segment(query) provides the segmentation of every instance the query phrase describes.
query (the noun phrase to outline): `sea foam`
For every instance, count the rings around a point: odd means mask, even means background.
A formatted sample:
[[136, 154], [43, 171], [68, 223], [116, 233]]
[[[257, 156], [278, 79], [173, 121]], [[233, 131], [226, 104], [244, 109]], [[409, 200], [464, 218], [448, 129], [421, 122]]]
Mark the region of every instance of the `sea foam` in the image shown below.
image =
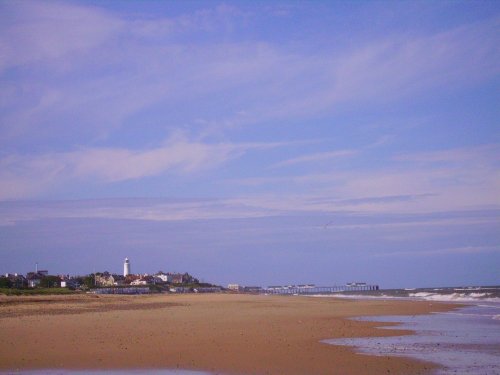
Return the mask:
[[421, 292], [416, 293], [409, 293], [408, 297], [412, 297], [420, 299], [433, 301], [456, 302], [476, 302], [480, 301], [495, 302], [500, 302], [500, 298], [496, 297], [489, 297], [492, 293], [478, 293], [474, 292], [470, 293], [457, 293], [445, 294], [441, 293]]

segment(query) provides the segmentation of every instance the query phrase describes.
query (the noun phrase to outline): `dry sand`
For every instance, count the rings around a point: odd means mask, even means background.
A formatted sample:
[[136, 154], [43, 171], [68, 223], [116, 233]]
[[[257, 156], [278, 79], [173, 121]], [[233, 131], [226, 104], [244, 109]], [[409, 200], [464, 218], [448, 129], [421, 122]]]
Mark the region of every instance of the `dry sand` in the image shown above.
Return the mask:
[[346, 317], [372, 315], [411, 315], [451, 309], [455, 306], [425, 302], [369, 300], [352, 300], [323, 298], [216, 294], [199, 295], [103, 296], [90, 295], [27, 297], [0, 297], [0, 369], [146, 369], [194, 369], [226, 374], [427, 374], [435, 367], [431, 364], [398, 357], [379, 357], [357, 354], [349, 348], [321, 343], [324, 338], [400, 335], [402, 331], [375, 329], [376, 323], [347, 320]]

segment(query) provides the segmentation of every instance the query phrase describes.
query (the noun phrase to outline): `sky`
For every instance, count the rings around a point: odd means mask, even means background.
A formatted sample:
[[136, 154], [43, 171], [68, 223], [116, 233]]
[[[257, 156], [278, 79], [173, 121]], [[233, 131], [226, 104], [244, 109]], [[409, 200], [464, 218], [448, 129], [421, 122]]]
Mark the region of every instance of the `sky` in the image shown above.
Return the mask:
[[86, 274], [96, 271], [122, 272], [124, 258], [129, 256], [133, 273], [188, 272], [205, 281], [219, 284], [266, 285], [297, 284], [337, 285], [354, 281], [379, 284], [382, 288], [500, 284], [500, 78], [500, 3], [496, 1], [233, 1], [103, 1], [0, 1], [0, 273], [26, 273], [38, 266], [52, 274]]

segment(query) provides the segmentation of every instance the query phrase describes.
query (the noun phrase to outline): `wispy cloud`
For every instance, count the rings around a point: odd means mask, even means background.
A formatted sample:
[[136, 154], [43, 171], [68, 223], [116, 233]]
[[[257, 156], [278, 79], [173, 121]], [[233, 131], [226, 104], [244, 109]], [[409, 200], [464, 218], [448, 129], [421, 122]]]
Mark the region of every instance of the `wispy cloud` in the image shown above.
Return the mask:
[[0, 160], [0, 178], [2, 182], [0, 189], [0, 199], [8, 199], [28, 197], [42, 193], [50, 186], [56, 186], [72, 179], [83, 181], [91, 180], [109, 183], [158, 175], [167, 172], [174, 172], [182, 174], [189, 174], [215, 167], [240, 156], [250, 150], [275, 148], [284, 145], [284, 143], [220, 143], [212, 144], [189, 140], [182, 138], [174, 137], [167, 140], [163, 146], [149, 149], [137, 150], [118, 148], [86, 148], [69, 152], [28, 155], [8, 155]]
[[[53, 64], [61, 61], [61, 59], [70, 57], [76, 60], [87, 52], [104, 44], [125, 27], [125, 22], [96, 7], [84, 6], [62, 2], [23, 1], [18, 3], [1, 3], [0, 46], [3, 55], [0, 61], [0, 72], [10, 67], [23, 66], [31, 64]], [[69, 66], [57, 65], [58, 69], [74, 69]]]
[[[499, 9], [491, 3], [403, 3], [318, 4], [270, 5], [254, 2], [219, 4], [212, 2], [118, 2], [0, 1], [0, 247], [3, 255], [29, 262], [42, 241], [49, 260], [57, 252], [80, 249], [92, 259], [102, 247], [118, 255], [124, 248], [142, 252], [142, 260], [165, 255], [164, 242], [176, 237], [172, 259], [185, 257], [182, 248], [199, 249], [194, 263], [214, 262], [213, 250], [236, 266], [234, 275], [267, 268], [273, 276], [277, 265], [296, 275], [295, 268], [307, 263], [314, 275], [321, 273], [322, 264], [330, 264], [347, 279], [357, 274], [379, 276], [369, 260], [362, 269], [363, 258], [347, 270], [352, 251], [362, 254], [402, 251], [401, 256], [473, 254], [496, 257], [498, 252], [485, 246], [497, 243], [500, 202], [500, 168], [495, 85], [500, 69], [500, 52], [498, 40]], [[273, 264], [272, 257], [292, 250], [294, 256], [279, 259]], [[399, 265], [385, 258], [379, 262], [388, 269]], [[331, 280], [332, 266], [324, 269], [325, 280]], [[419, 277], [428, 269], [409, 269]], [[256, 261], [250, 269], [241, 259]], [[492, 281], [498, 272], [490, 264]], [[314, 250], [319, 256], [301, 256]]]
[[[461, 148], [398, 155], [395, 159], [384, 162], [379, 166], [372, 166], [368, 162], [365, 167], [351, 168], [347, 170], [330, 165], [321, 172], [275, 176], [255, 177], [232, 180], [228, 183], [252, 186], [269, 187], [286, 185], [288, 194], [281, 194], [275, 197], [275, 207], [290, 205], [294, 207], [306, 207], [316, 210], [342, 209], [363, 212], [429, 212], [481, 208], [493, 208], [500, 207], [500, 175], [498, 171], [498, 155], [496, 146], [478, 146], [465, 149]], [[303, 194], [297, 201], [287, 201], [288, 197], [299, 197]], [[307, 186], [308, 194], [302, 193]], [[366, 158], [372, 157], [367, 153]]]
[[[286, 196], [281, 203], [270, 197], [249, 197], [217, 199], [188, 199], [142, 198], [96, 199], [48, 201], [28, 200], [6, 201], [0, 202], [0, 225], [10, 225], [25, 221], [55, 219], [109, 219], [174, 222], [178, 221], [236, 219], [275, 218], [279, 217], [285, 220], [295, 219], [310, 228], [325, 230], [390, 230], [390, 236], [398, 236], [396, 230], [413, 231], [417, 228], [421, 228], [428, 234], [430, 228], [482, 225], [496, 225], [500, 210], [465, 211], [459, 212], [454, 211], [434, 213], [417, 213], [401, 214], [360, 210], [356, 211], [354, 206], [346, 206], [331, 204], [332, 202], [320, 197]], [[393, 200], [393, 197], [372, 197], [365, 200]]]
[[[194, 43], [183, 43], [186, 34], [223, 28], [230, 32], [241, 19], [253, 18], [235, 6], [218, 6], [175, 17], [160, 16], [151, 18], [129, 19], [97, 7], [55, 2], [3, 3], [0, 43], [3, 56], [1, 68], [18, 67], [21, 73], [15, 83], [4, 82], [2, 137], [18, 138], [30, 133], [30, 137], [52, 138], [54, 133], [72, 127], [77, 138], [93, 139], [115, 129], [136, 113], [159, 103], [170, 106], [204, 99], [212, 103], [223, 97], [224, 111], [215, 111], [199, 106], [195, 117], [186, 114], [185, 120], [194, 131], [199, 131], [196, 118], [224, 127], [228, 124], [253, 124], [270, 120], [333, 112], [350, 105], [399, 100], [407, 94], [422, 92], [434, 88], [444, 89], [472, 85], [498, 73], [497, 19], [466, 25], [442, 32], [419, 35], [390, 35], [380, 40], [370, 40], [352, 49], [325, 48], [312, 55], [290, 45], [279, 45], [267, 41], [253, 40], [235, 42], [225, 38]], [[22, 74], [33, 68], [32, 74]], [[81, 82], [73, 83], [76, 76]]]
[[432, 151], [428, 152], [424, 151], [419, 152], [396, 155], [394, 160], [433, 164], [431, 163], [472, 163], [475, 165], [483, 165], [486, 163], [492, 165], [500, 162], [500, 144], [496, 144], [492, 143], [473, 147], [465, 147]]
[[130, 198], [126, 199], [109, 199], [58, 201], [54, 202], [32, 201], [0, 202], [2, 209], [2, 215], [0, 215], [0, 225], [11, 225], [23, 221], [57, 219], [112, 219], [127, 220], [162, 221], [211, 220], [218, 219], [255, 218], [269, 216], [277, 213], [269, 209], [249, 206], [240, 201], [228, 199], [138, 199]]
[[486, 22], [467, 25], [436, 34], [417, 37], [406, 36], [392, 37], [370, 44], [339, 60], [334, 73], [338, 79], [334, 97], [340, 100], [356, 97], [357, 100], [368, 98], [383, 101], [432, 87], [450, 87], [473, 83], [498, 73], [499, 69], [495, 61], [498, 61], [500, 52], [497, 46], [494, 30], [498, 27], [499, 19], [491, 19]]
[[285, 160], [271, 165], [270, 168], [278, 168], [297, 164], [306, 163], [325, 161], [331, 161], [333, 160], [351, 156], [352, 156], [358, 153], [354, 150], [339, 150], [335, 151], [331, 151], [327, 152], [315, 153], [298, 157]]
[[172, 17], [142, 17], [138, 15], [134, 18], [124, 18], [117, 14], [97, 6], [57, 1], [36, 1], [28, 0], [21, 3], [3, 3], [0, 27], [0, 44], [3, 54], [0, 63], [0, 71], [9, 67], [37, 63], [56, 65], [51, 67], [62, 71], [82, 67], [78, 65], [72, 67], [59, 64], [63, 61], [73, 60], [77, 63], [82, 58], [84, 63], [89, 63], [84, 54], [92, 50], [110, 48], [112, 42], [116, 42], [116, 38], [128, 38], [128, 43], [138, 49], [137, 38], [157, 43], [165, 37], [167, 43], [177, 35], [201, 31], [206, 32], [218, 31], [222, 28], [231, 28], [237, 21], [248, 16], [248, 14], [233, 6], [223, 4]]
[[448, 255], [461, 254], [470, 254], [495, 253], [500, 253], [500, 245], [495, 245], [493, 246], [466, 246], [450, 248], [441, 248], [428, 250], [422, 249], [423, 250], [402, 251], [398, 251], [386, 253], [379, 253], [371, 254], [371, 257], [424, 257]]

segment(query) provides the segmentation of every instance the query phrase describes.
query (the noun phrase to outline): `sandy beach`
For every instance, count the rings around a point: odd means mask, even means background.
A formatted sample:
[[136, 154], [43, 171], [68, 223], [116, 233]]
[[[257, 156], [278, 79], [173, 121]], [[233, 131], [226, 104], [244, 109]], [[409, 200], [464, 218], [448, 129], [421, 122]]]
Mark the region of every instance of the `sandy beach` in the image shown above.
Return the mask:
[[348, 348], [320, 343], [327, 338], [401, 335], [401, 331], [375, 329], [377, 323], [347, 320], [353, 316], [382, 315], [412, 315], [452, 309], [455, 305], [410, 301], [358, 300], [325, 298], [217, 294], [203, 295], [100, 296], [90, 295], [23, 297], [0, 297], [0, 370], [30, 369], [191, 369], [226, 374], [421, 374], [430, 373], [434, 365], [403, 358], [360, 355]]

